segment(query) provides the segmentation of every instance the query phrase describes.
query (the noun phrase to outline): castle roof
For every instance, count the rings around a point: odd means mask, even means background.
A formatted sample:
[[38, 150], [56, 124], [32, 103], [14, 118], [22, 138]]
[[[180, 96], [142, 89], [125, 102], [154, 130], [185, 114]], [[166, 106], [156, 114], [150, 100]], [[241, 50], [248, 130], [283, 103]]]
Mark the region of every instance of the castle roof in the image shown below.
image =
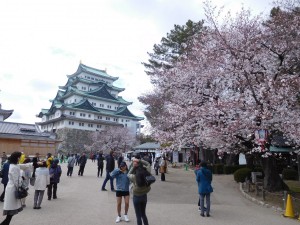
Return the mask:
[[4, 120], [11, 116], [14, 110], [4, 110], [0, 108], [0, 115], [3, 115], [3, 120]]
[[107, 70], [101, 70], [84, 65], [85, 64], [80, 63], [77, 70], [74, 74], [70, 75], [68, 75], [69, 79], [70, 77], [74, 77], [83, 72], [100, 77], [108, 79], [113, 80], [113, 81], [118, 80], [118, 77], [114, 77], [107, 74], [106, 71]]
[[113, 85], [105, 82], [103, 81], [94, 81], [78, 77], [71, 77], [73, 78], [69, 78], [67, 82], [64, 86], [59, 86], [60, 89], [66, 90], [69, 86], [73, 86], [73, 87], [78, 83], [85, 83], [85, 84], [101, 86], [105, 84], [106, 84], [108, 88], [116, 91], [120, 92], [125, 90], [125, 88], [120, 88]]

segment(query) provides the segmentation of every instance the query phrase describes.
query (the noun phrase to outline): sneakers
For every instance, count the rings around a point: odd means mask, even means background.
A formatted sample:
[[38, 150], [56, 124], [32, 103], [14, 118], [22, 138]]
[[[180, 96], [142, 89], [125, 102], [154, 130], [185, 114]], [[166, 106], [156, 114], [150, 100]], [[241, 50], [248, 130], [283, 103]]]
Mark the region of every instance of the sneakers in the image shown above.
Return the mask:
[[116, 221], [116, 223], [119, 223], [121, 221], [121, 217], [119, 216], [117, 216]]
[[124, 215], [124, 221], [129, 222], [129, 219], [127, 215]]

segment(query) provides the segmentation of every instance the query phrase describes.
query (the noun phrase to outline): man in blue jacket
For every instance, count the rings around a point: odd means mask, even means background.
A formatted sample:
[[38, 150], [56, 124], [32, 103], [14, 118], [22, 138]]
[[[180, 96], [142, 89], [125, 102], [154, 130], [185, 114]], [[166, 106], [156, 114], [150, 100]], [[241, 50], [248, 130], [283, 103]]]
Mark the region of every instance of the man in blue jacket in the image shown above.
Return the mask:
[[211, 171], [207, 169], [207, 165], [206, 162], [201, 162], [200, 165], [200, 169], [195, 172], [196, 174], [196, 180], [198, 184], [198, 192], [200, 196], [200, 198], [201, 216], [204, 217], [204, 199], [206, 199], [206, 216], [209, 217], [210, 217], [210, 193], [214, 191], [213, 190], [211, 185], [212, 179], [212, 175]]

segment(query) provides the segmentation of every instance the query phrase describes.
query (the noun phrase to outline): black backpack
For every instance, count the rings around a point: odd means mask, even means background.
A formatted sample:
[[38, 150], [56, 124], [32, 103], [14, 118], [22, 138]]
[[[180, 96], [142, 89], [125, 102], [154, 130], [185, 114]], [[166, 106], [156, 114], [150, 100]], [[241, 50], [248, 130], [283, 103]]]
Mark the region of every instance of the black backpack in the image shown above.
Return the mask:
[[136, 180], [137, 186], [141, 187], [145, 186], [149, 186], [156, 181], [155, 177], [151, 175], [151, 174], [146, 168], [141, 165], [141, 166], [138, 167], [136, 171]]

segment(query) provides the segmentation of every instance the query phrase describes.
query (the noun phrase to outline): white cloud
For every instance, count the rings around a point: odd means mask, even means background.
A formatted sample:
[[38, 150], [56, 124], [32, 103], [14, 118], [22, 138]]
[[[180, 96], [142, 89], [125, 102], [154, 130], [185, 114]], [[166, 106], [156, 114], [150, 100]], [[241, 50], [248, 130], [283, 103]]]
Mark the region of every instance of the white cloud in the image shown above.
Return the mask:
[[[34, 123], [40, 120], [34, 116], [43, 108], [49, 108], [51, 104], [48, 100], [54, 98], [59, 86], [63, 85], [68, 81], [66, 75], [74, 73], [81, 59], [86, 65], [101, 69], [106, 69], [110, 75], [120, 77], [116, 84], [127, 89], [121, 95], [127, 100], [135, 102], [129, 109], [138, 116], [143, 116], [142, 112], [143, 106], [137, 101], [137, 97], [151, 89], [151, 85], [141, 62], [147, 61], [148, 57], [147, 52], [151, 52], [154, 44], [158, 43], [176, 24], [184, 25], [189, 18], [195, 21], [203, 19], [202, 0], [153, 0], [149, 1], [131, 0], [66, 0], [62, 1], [58, 0], [45, 1], [35, 0], [0, 1], [0, 27], [1, 31], [0, 42], [0, 102], [4, 109], [15, 109], [14, 114], [6, 121], [29, 123]], [[246, 8], [250, 6], [256, 10], [265, 10], [268, 5], [268, 1], [244, 1]], [[218, 4], [224, 4], [231, 9], [239, 10], [241, 1], [229, 1], [213, 0]]]

